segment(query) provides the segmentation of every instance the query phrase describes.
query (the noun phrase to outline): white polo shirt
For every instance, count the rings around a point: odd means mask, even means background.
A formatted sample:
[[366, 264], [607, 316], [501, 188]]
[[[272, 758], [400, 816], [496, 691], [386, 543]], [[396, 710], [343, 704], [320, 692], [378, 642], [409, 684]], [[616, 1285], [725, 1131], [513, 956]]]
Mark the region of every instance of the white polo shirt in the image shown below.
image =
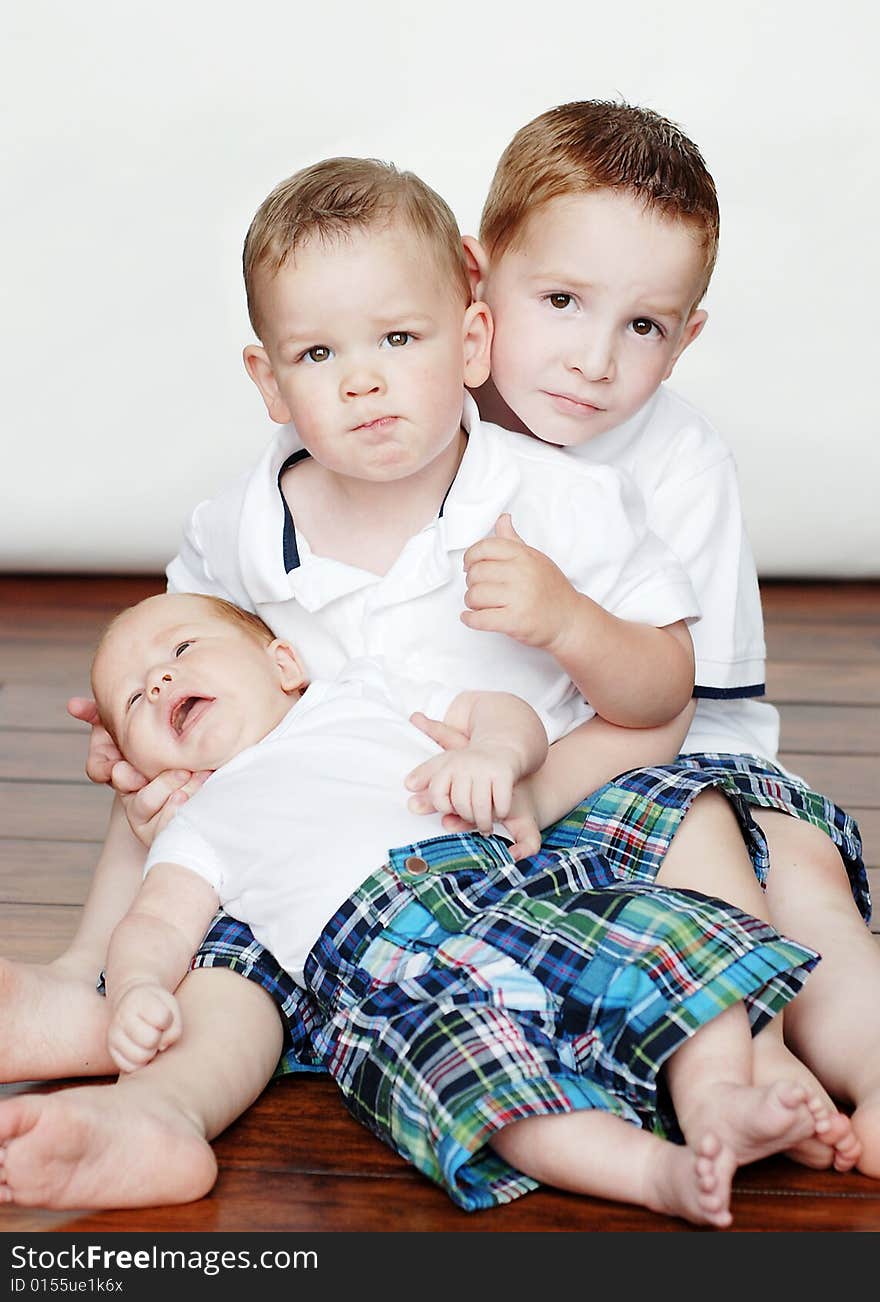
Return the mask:
[[227, 912], [244, 922], [301, 986], [306, 956], [334, 912], [371, 873], [388, 861], [388, 851], [443, 833], [440, 816], [409, 813], [404, 778], [410, 770], [441, 749], [407, 721], [414, 708], [443, 718], [455, 694], [441, 687], [426, 688], [388, 677], [378, 663], [360, 662], [350, 666], [336, 682], [314, 682], [273, 731], [214, 772], [157, 837], [149, 853], [144, 873], [158, 863], [175, 863], [198, 873], [214, 888]]
[[779, 717], [772, 705], [753, 699], [764, 694], [765, 650], [761, 604], [754, 560], [744, 525], [734, 455], [705, 417], [673, 391], [663, 386], [630, 421], [566, 453], [577, 464], [610, 464], [632, 477], [644, 497], [649, 527], [670, 546], [681, 561], [697, 593], [702, 617], [691, 629], [695, 647], [697, 712], [683, 751], [716, 750], [757, 755], [773, 760], [778, 750]]
[[462, 559], [466, 548], [491, 532], [499, 515], [508, 510], [520, 537], [552, 559], [575, 587], [619, 617], [656, 626], [698, 617], [699, 609], [690, 583], [676, 557], [647, 528], [642, 498], [626, 475], [613, 468], [576, 463], [540, 441], [480, 421], [473, 398], [465, 394], [463, 422], [469, 436], [460, 467], [437, 518], [409, 540], [385, 576], [314, 554], [297, 528], [279, 488], [280, 475], [301, 453], [288, 426], [279, 432], [252, 473], [219, 498], [200, 504], [189, 523], [182, 548], [167, 570], [169, 590], [217, 594], [258, 613], [277, 635], [287, 637], [300, 653], [310, 678], [335, 677], [348, 661], [362, 657], [381, 658], [395, 671], [422, 682], [442, 682], [460, 690], [500, 690], [520, 695], [539, 712], [552, 742], [594, 713], [551, 656], [500, 634], [469, 629], [460, 621], [466, 590]]

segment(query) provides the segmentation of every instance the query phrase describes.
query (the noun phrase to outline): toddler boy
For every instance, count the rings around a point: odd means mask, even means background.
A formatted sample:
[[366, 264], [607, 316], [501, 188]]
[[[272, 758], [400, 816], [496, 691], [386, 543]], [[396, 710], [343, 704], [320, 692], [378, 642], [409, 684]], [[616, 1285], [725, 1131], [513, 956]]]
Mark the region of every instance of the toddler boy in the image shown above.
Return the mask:
[[778, 717], [771, 705], [754, 699], [764, 693], [764, 642], [757, 578], [742, 519], [733, 457], [707, 420], [664, 385], [682, 353], [702, 331], [708, 314], [699, 306], [710, 280], [718, 243], [719, 215], [714, 183], [697, 148], [676, 125], [645, 109], [591, 100], [561, 106], [542, 114], [516, 134], [499, 163], [482, 216], [480, 242], [466, 239], [473, 288], [493, 312], [492, 380], [477, 393], [482, 414], [563, 448], [570, 463], [614, 465], [630, 474], [645, 496], [649, 526], [674, 549], [695, 586], [703, 616], [694, 629], [697, 710], [682, 749], [698, 789], [712, 779], [740, 804], [774, 924], [823, 953], [821, 971], [785, 1016], [787, 1041], [835, 1097], [855, 1106], [852, 1122], [864, 1145], [859, 1169], [880, 1177], [880, 1010], [871, 994], [880, 980], [880, 955], [867, 929], [870, 901], [857, 826], [847, 814], [777, 765]]

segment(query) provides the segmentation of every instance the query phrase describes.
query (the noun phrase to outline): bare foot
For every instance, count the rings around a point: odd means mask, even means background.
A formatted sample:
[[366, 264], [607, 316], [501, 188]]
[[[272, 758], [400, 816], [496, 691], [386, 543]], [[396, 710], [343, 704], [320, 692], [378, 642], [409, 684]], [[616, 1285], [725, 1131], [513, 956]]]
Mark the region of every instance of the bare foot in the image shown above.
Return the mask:
[[783, 1080], [799, 1083], [810, 1093], [823, 1101], [830, 1123], [828, 1128], [793, 1145], [784, 1154], [798, 1163], [813, 1169], [834, 1169], [840, 1171], [852, 1170], [861, 1148], [849, 1118], [837, 1110], [835, 1103], [810, 1069], [770, 1032], [764, 1030], [754, 1041], [754, 1084], [767, 1085]]
[[129, 1090], [120, 1085], [98, 1085], [41, 1095], [25, 1094], [0, 1102], [0, 1202], [51, 1208], [117, 1208], [162, 1205], [192, 1201], [205, 1195], [215, 1183], [217, 1168], [213, 1152], [196, 1125], [164, 1099], [153, 1097], [146, 1106]]
[[108, 1021], [106, 1000], [96, 992], [94, 981], [97, 971], [89, 980], [66, 970], [62, 964], [38, 965], [10, 962], [0, 958], [0, 1080], [5, 1083], [92, 1075], [117, 1074], [106, 1047]]
[[737, 1167], [786, 1150], [813, 1135], [826, 1133], [832, 1124], [824, 1101], [799, 1083], [779, 1082], [764, 1087], [721, 1082], [715, 1085], [704, 1103], [693, 1109], [687, 1119], [680, 1118], [680, 1123], [688, 1143], [699, 1150], [702, 1138], [706, 1134], [716, 1136], [723, 1148], [729, 1150]]
[[732, 1223], [730, 1200], [732, 1181], [736, 1163], [729, 1149], [725, 1149], [716, 1135], [707, 1134], [701, 1139], [698, 1150], [664, 1141], [654, 1154], [653, 1188], [646, 1190], [645, 1201], [649, 1209], [683, 1218], [694, 1223], [726, 1228]]
[[870, 1096], [857, 1106], [852, 1117], [853, 1129], [860, 1144], [860, 1153], [855, 1162], [856, 1168], [863, 1174], [880, 1180], [880, 1091], [877, 1095]]

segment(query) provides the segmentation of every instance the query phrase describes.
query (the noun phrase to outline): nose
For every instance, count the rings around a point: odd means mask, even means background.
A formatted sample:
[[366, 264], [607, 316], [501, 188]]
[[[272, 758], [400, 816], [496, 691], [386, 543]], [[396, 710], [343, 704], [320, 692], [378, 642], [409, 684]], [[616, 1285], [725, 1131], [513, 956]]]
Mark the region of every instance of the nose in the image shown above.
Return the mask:
[[152, 670], [148, 677], [147, 684], [147, 691], [148, 697], [152, 700], [158, 700], [163, 691], [167, 691], [168, 687], [173, 683], [173, 678], [172, 674], [169, 670], [162, 667], [157, 667]]
[[612, 336], [610, 332], [598, 331], [594, 329], [587, 335], [580, 337], [576, 350], [570, 355], [567, 368], [580, 374], [585, 380], [595, 383], [614, 380], [616, 372], [616, 362]]
[[385, 381], [380, 367], [376, 364], [362, 363], [353, 364], [347, 371], [342, 383], [342, 397], [346, 400], [380, 394], [385, 391]]

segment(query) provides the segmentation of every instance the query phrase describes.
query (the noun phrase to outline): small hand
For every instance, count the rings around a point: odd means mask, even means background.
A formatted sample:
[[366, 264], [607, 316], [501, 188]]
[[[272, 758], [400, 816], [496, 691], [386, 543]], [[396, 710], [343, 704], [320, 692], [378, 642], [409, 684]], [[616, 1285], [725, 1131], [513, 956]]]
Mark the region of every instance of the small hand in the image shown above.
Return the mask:
[[485, 834], [491, 833], [495, 822], [504, 819], [509, 811], [514, 784], [520, 773], [520, 760], [515, 750], [499, 744], [477, 745], [471, 742], [466, 748], [451, 749], [424, 762], [408, 774], [405, 780], [406, 787], [415, 793], [408, 804], [411, 811], [419, 813], [434, 810], [442, 814], [456, 814]]
[[174, 995], [159, 985], [144, 984], [134, 986], [126, 991], [116, 1006], [108, 1032], [108, 1049], [114, 1062], [121, 1072], [132, 1072], [145, 1065], [161, 1052], [179, 1039], [182, 1027], [179, 1005]]
[[203, 784], [210, 775], [210, 771], [189, 772], [185, 770], [171, 770], [162, 773], [141, 788], [121, 798], [130, 827], [139, 841], [148, 848], [176, 813]]
[[145, 785], [147, 779], [125, 760], [109, 733], [101, 723], [95, 701], [90, 698], [73, 697], [68, 700], [67, 707], [69, 713], [91, 727], [86, 767], [87, 776], [95, 783], [112, 785], [121, 795], [133, 792]]
[[467, 580], [466, 609], [459, 618], [471, 629], [503, 633], [525, 644], [550, 650], [567, 629], [578, 595], [563, 573], [545, 554], [527, 545], [515, 531], [510, 515], [505, 512], [496, 522], [494, 535], [481, 540], [465, 551], [464, 564]]
[[[515, 786], [509, 812], [505, 818], [499, 820], [513, 840], [510, 850], [512, 860], [517, 861], [537, 853], [541, 847], [541, 835], [534, 804], [532, 800], [528, 778]], [[474, 823], [466, 820], [454, 813], [443, 816], [442, 823], [444, 830], [451, 832], [464, 832], [476, 830]]]

